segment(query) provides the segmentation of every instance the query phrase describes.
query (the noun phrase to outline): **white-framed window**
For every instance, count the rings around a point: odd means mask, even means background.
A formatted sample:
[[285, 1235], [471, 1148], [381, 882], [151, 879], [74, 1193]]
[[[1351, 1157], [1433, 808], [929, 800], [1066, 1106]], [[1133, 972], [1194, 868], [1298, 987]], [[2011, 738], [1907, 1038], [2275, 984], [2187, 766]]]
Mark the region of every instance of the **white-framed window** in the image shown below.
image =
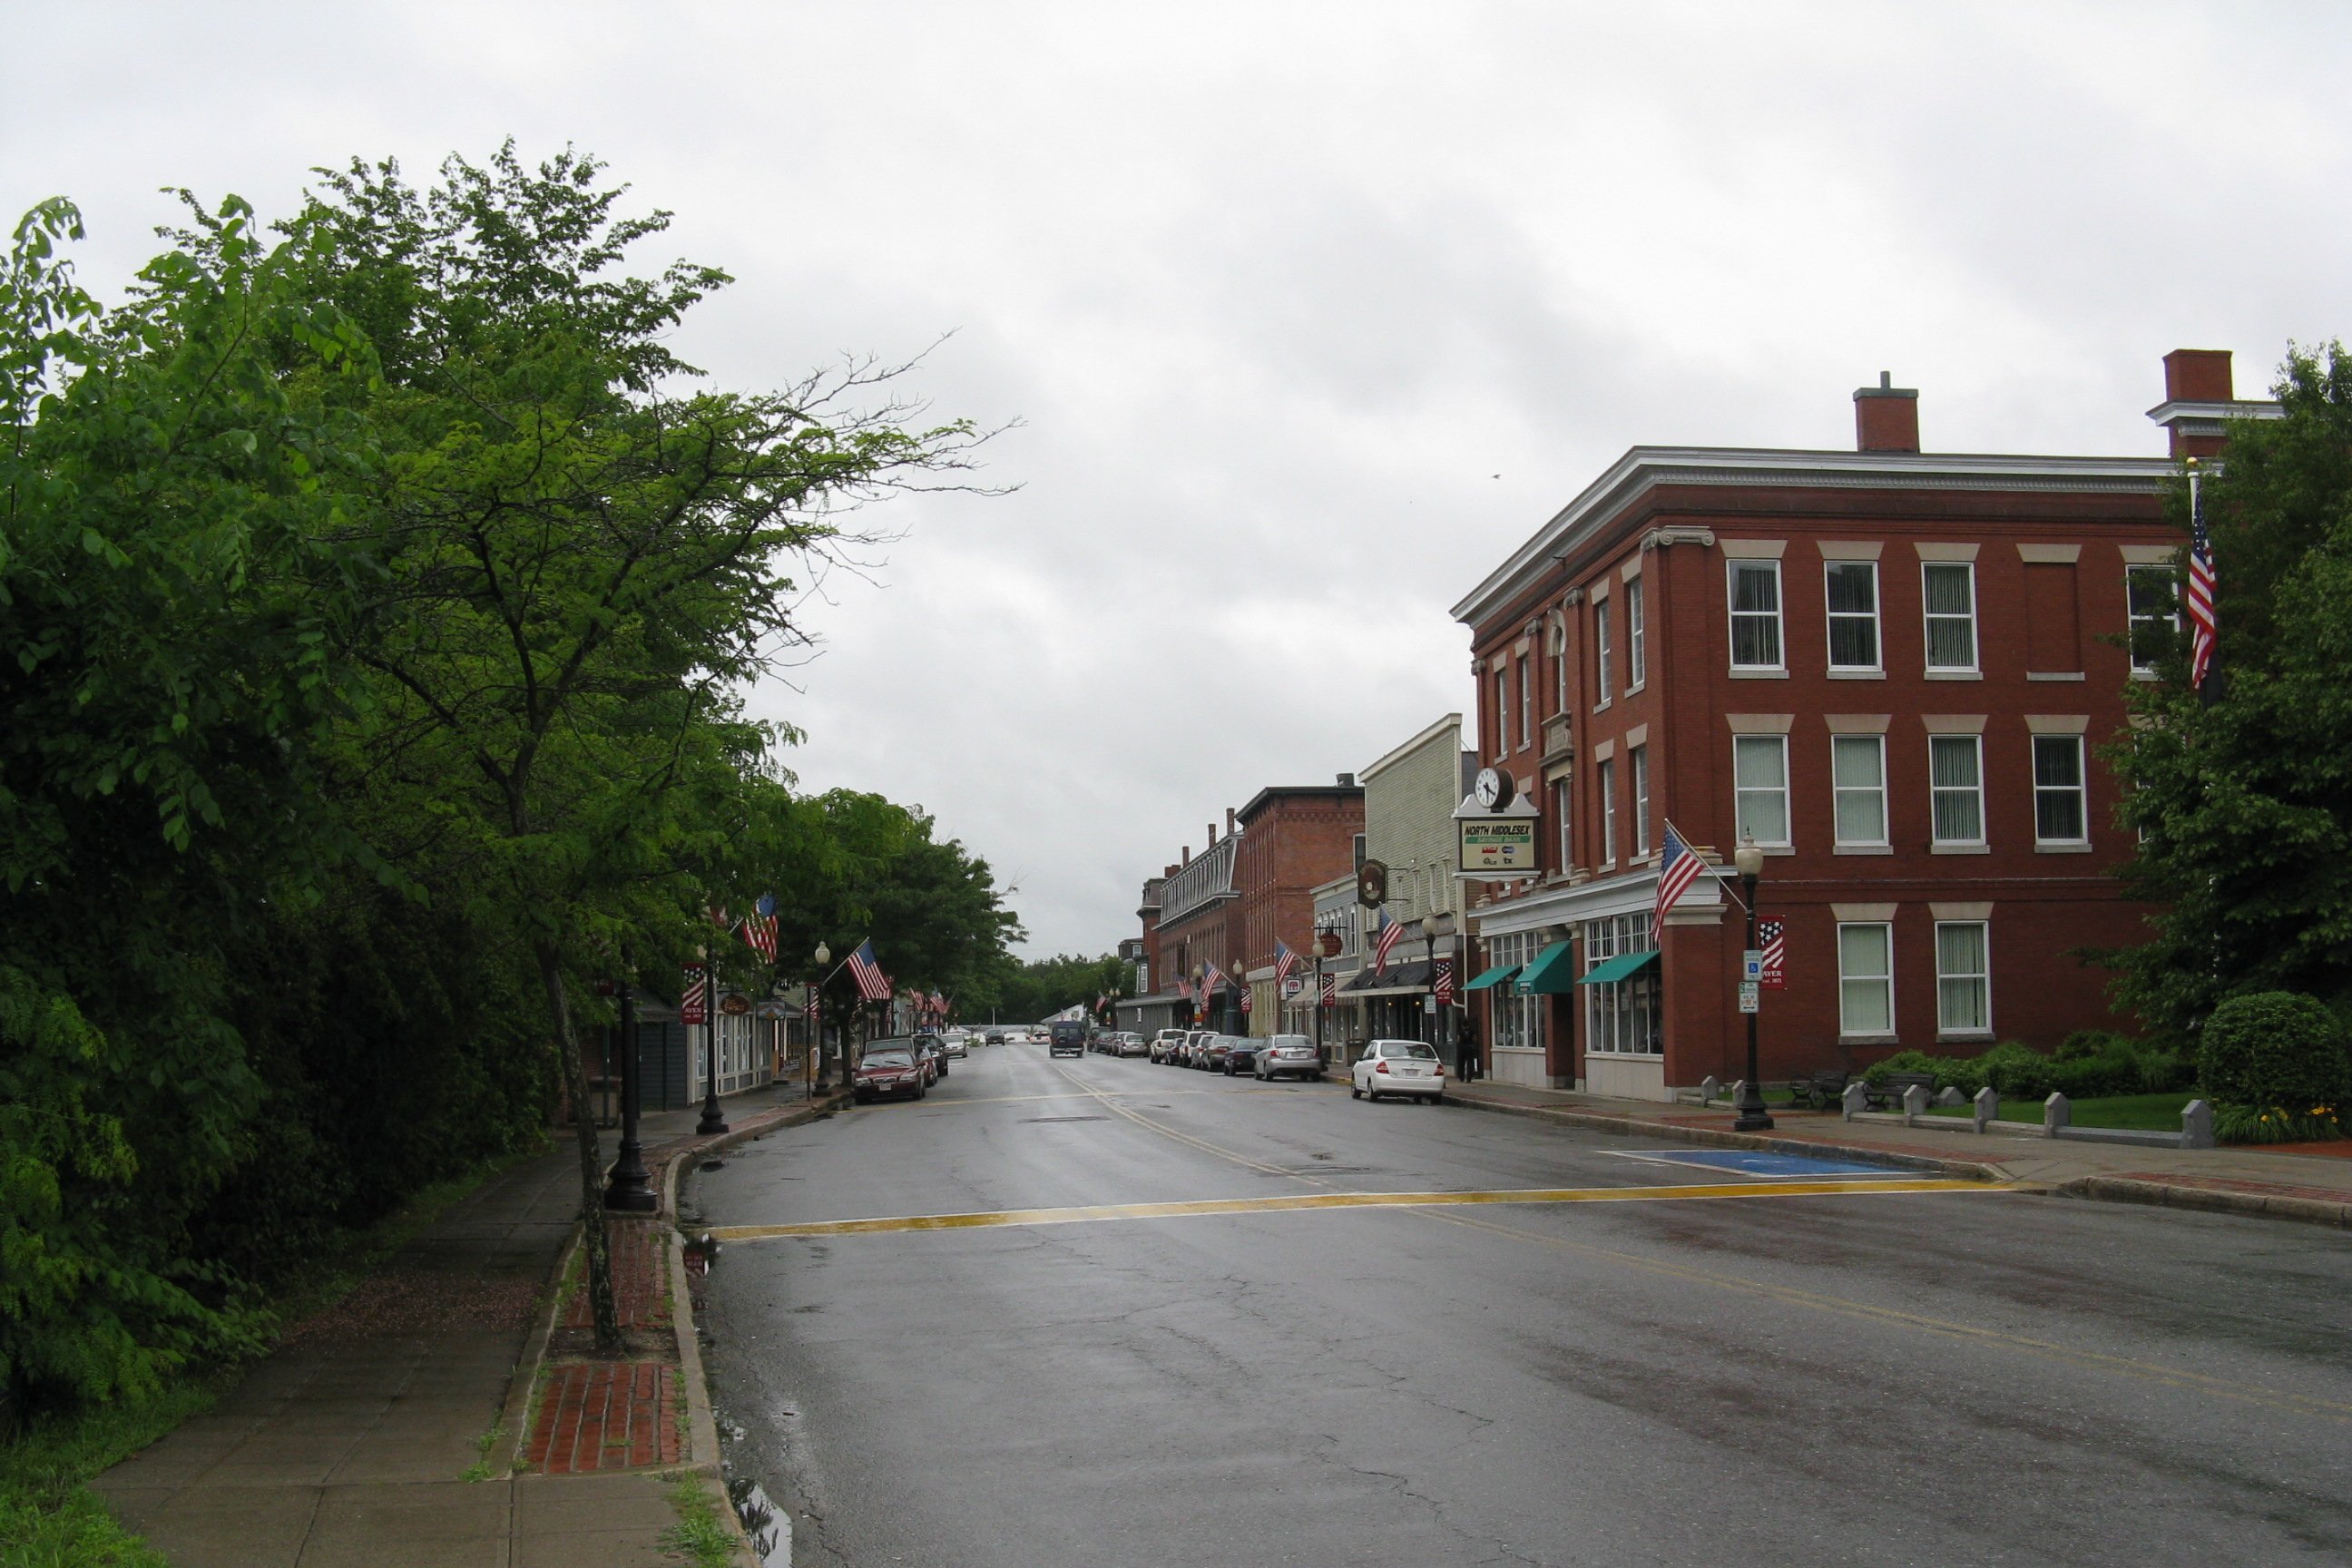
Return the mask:
[[1507, 756], [1510, 749], [1508, 698], [1508, 670], [1507, 662], [1498, 665], [1495, 678], [1494, 710], [1496, 741], [1496, 759], [1500, 761]]
[[1613, 786], [1613, 758], [1597, 763], [1596, 783], [1601, 799], [1601, 864], [1612, 867], [1616, 861], [1617, 830], [1616, 804]]
[[1832, 735], [1832, 775], [1835, 842], [1840, 846], [1874, 847], [1888, 844], [1884, 735]]
[[1606, 706], [1612, 701], [1613, 691], [1611, 605], [1607, 600], [1595, 603], [1593, 610], [1598, 690], [1598, 706]]
[[[1580, 985], [1586, 997], [1588, 1052], [1656, 1056], [1663, 1054], [1659, 969], [1654, 963], [1622, 981]], [[1657, 946], [1649, 912], [1641, 912], [1585, 921], [1585, 970], [1588, 973], [1610, 959], [1629, 953], [1654, 951]]]
[[[1488, 989], [1488, 1039], [1498, 1049], [1540, 1048], [1543, 1044], [1541, 1016], [1542, 996], [1519, 994], [1512, 981]], [[1495, 936], [1487, 940], [1489, 966], [1524, 965], [1536, 960], [1544, 945], [1538, 933], [1530, 932]]]
[[1938, 921], [1936, 925], [1939, 1033], [1948, 1034], [1990, 1034], [1989, 925], [1984, 921]]
[[1878, 613], [1877, 564], [1872, 561], [1832, 561], [1825, 563], [1829, 666], [1833, 671], [1876, 671], [1881, 668]]
[[1572, 816], [1571, 811], [1572, 787], [1570, 780], [1564, 778], [1552, 782], [1551, 792], [1558, 850], [1558, 866], [1563, 872], [1573, 865]]
[[1926, 646], [1926, 667], [1929, 671], [1973, 673], [1979, 669], [1973, 562], [1923, 562], [1922, 581]]
[[1937, 845], [1974, 846], [1985, 843], [1980, 735], [1930, 735], [1931, 839]]
[[1738, 735], [1734, 737], [1735, 822], [1738, 832], [1763, 846], [1784, 847], [1791, 843], [1785, 735]]
[[1517, 661], [1519, 750], [1528, 750], [1533, 742], [1536, 729], [1531, 702], [1531, 690], [1533, 653]]
[[2134, 564], [2126, 566], [2127, 627], [2132, 671], [2137, 674], [2152, 675], [2162, 654], [2178, 644], [2180, 633], [2180, 612], [2178, 574], [2170, 564]]
[[1892, 925], [1879, 922], [1841, 922], [1837, 927], [1840, 988], [1840, 1028], [1845, 1036], [1888, 1036], [1895, 1033], [1892, 1000]]
[[1625, 602], [1627, 609], [1628, 692], [1644, 687], [1646, 679], [1645, 617], [1643, 577], [1636, 575], [1625, 584]]
[[1728, 563], [1731, 663], [1734, 669], [1779, 671], [1784, 668], [1781, 619], [1780, 563], [1775, 560], [1732, 559]]
[[1553, 657], [1553, 670], [1555, 678], [1555, 692], [1554, 713], [1564, 714], [1569, 711], [1568, 679], [1568, 661], [1564, 631]]
[[2078, 844], [2087, 842], [2087, 810], [2083, 736], [2075, 734], [2033, 736], [2032, 744], [2036, 843], [2042, 844]]
[[1650, 793], [1647, 746], [1632, 747], [1629, 753], [1632, 791], [1633, 852], [1636, 857], [1646, 856], [1650, 850], [1649, 816]]

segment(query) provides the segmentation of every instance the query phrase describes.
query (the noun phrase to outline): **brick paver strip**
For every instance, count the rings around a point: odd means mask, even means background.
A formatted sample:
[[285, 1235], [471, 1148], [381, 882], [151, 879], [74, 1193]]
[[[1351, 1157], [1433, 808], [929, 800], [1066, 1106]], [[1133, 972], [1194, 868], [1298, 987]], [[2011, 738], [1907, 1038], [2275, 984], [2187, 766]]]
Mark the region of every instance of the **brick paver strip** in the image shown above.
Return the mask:
[[[667, 1328], [671, 1313], [662, 1284], [665, 1268], [661, 1222], [653, 1216], [606, 1215], [606, 1227], [617, 1311], [624, 1329]], [[564, 1326], [574, 1329], [593, 1329], [593, 1307], [584, 1283], [575, 1289], [567, 1306]]]
[[542, 1474], [565, 1474], [677, 1464], [682, 1453], [678, 1415], [679, 1394], [676, 1368], [657, 1362], [568, 1363], [551, 1368], [525, 1457], [530, 1466]]

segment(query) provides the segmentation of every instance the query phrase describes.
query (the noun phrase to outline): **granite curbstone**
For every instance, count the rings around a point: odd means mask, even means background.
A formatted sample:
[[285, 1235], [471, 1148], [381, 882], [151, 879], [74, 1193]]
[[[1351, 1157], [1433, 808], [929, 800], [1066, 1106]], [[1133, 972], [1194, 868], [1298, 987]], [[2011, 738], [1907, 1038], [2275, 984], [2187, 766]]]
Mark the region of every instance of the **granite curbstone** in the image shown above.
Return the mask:
[[2287, 1194], [2268, 1194], [2107, 1176], [2089, 1176], [2053, 1188], [2060, 1195], [2095, 1201], [2126, 1203], [2352, 1229], [2352, 1203], [2307, 1198]]

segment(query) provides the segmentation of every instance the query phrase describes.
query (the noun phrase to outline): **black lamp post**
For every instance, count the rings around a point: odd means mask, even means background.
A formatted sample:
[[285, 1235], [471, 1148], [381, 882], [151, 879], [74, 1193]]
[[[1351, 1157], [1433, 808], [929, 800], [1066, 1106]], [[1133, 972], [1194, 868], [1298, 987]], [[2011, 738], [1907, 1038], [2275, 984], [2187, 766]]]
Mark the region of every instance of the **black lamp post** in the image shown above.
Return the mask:
[[815, 1078], [812, 1092], [821, 1093], [829, 1088], [829, 1060], [824, 1052], [822, 989], [831, 958], [830, 946], [821, 940], [813, 955], [817, 977], [811, 984], [809, 1011], [814, 1022], [811, 1047], [815, 1056]]
[[718, 1005], [718, 987], [714, 967], [706, 952], [703, 970], [706, 1096], [702, 1112], [696, 1129], [697, 1135], [712, 1135], [728, 1131], [730, 1128], [719, 1109], [717, 1087], [717, 1037], [720, 1015]]
[[624, 981], [619, 986], [622, 1045], [622, 1106], [621, 1136], [615, 1163], [611, 1171], [603, 1200], [605, 1209], [617, 1212], [651, 1213], [657, 1207], [657, 1196], [651, 1191], [639, 1135], [640, 1092], [639, 1051], [636, 1035], [633, 989]]
[[[1758, 1042], [1758, 1011], [1752, 1007], [1747, 1011], [1747, 1065], [1738, 1102], [1734, 1130], [1742, 1131], [1771, 1130], [1776, 1124], [1766, 1111], [1760, 1086]], [[1734, 851], [1734, 863], [1742, 881], [1745, 897], [1747, 923], [1746, 951], [1756, 952], [1758, 941], [1757, 888], [1765, 856], [1751, 836], [1743, 835]], [[1748, 984], [1743, 965], [1742, 984]], [[1760, 984], [1757, 1002], [1760, 1007]]]

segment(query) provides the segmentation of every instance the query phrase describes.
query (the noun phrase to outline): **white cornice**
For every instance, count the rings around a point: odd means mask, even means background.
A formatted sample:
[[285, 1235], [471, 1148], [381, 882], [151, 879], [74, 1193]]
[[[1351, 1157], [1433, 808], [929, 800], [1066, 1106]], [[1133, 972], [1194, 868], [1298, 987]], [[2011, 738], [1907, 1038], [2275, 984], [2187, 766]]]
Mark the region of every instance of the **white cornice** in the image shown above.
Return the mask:
[[2179, 471], [2169, 458], [2024, 456], [1635, 447], [1607, 469], [1452, 608], [1456, 620], [1474, 626], [1527, 584], [1545, 563], [1581, 547], [1607, 522], [1648, 490], [1661, 485], [1757, 486], [1858, 489], [1982, 489], [2059, 493], [2148, 493]]
[[1450, 731], [1457, 737], [1451, 749], [1459, 751], [1458, 735], [1464, 716], [1456, 712], [1447, 714], [1359, 772], [1359, 780], [1368, 784], [1372, 778], [1406, 758], [1442, 735]]

